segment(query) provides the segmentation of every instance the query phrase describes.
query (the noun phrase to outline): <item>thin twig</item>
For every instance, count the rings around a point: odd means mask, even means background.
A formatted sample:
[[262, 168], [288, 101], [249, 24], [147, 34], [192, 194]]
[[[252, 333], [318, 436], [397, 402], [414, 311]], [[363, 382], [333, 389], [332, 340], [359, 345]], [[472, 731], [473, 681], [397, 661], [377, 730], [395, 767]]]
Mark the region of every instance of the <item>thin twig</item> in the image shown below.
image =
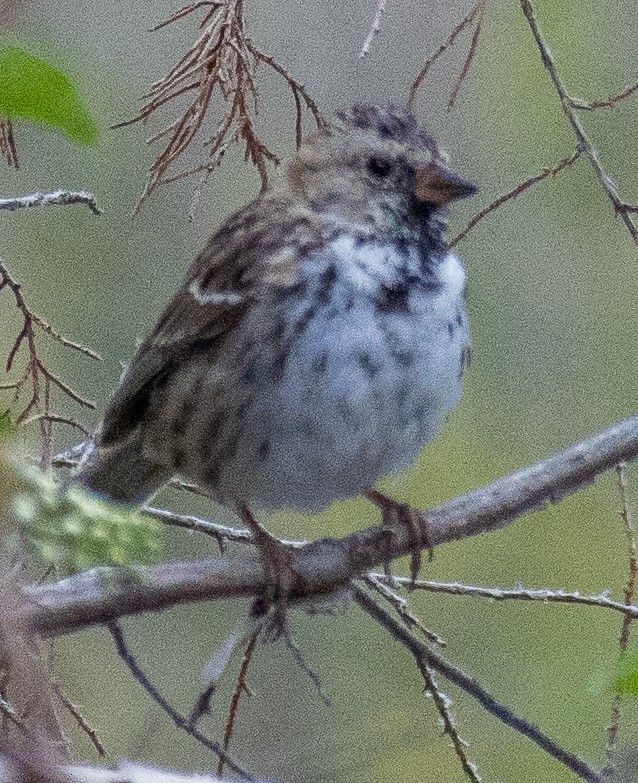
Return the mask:
[[40, 431], [40, 465], [44, 468], [50, 464], [52, 451], [52, 424], [56, 422], [73, 426], [87, 434], [87, 429], [73, 418], [56, 414], [51, 409], [51, 384], [55, 385], [67, 397], [84, 407], [95, 409], [95, 404], [84, 398], [44, 365], [39, 354], [36, 332], [40, 330], [63, 346], [95, 359], [100, 358], [96, 353], [85, 347], [64, 337], [46, 321], [31, 310], [28, 306], [23, 295], [21, 285], [14, 279], [5, 265], [0, 261], [0, 293], [5, 287], [12, 293], [16, 306], [22, 317], [22, 325], [8, 353], [5, 368], [7, 373], [11, 371], [15, 360], [22, 350], [26, 356], [25, 367], [19, 380], [2, 385], [2, 389], [13, 389], [13, 403], [17, 403], [25, 389], [30, 389], [29, 399], [16, 416], [16, 422], [37, 421]]
[[544, 168], [539, 174], [535, 175], [520, 183], [509, 192], [498, 197], [471, 219], [466, 227], [457, 235], [452, 239], [449, 246], [453, 247], [463, 240], [475, 226], [490, 214], [502, 206], [509, 201], [517, 197], [534, 185], [551, 176], [554, 176], [575, 163], [583, 153], [585, 149], [577, 148], [575, 152], [560, 161], [552, 167]]
[[[234, 692], [232, 698], [224, 734], [223, 748], [225, 752], [227, 751], [232, 737], [240, 699], [243, 693], [247, 693], [246, 677], [258, 638], [260, 632], [256, 632], [251, 636], [245, 650], [240, 667]], [[223, 775], [225, 762], [225, 758], [220, 755], [218, 764], [217, 773], [220, 777]]]
[[[629, 605], [633, 603], [638, 572], [637, 546], [631, 510], [628, 497], [628, 487], [625, 463], [620, 463], [616, 468], [621, 505], [620, 515], [625, 529], [628, 559], [628, 574], [624, 592], [625, 605]], [[606, 751], [607, 763], [606, 771], [614, 770], [620, 728], [621, 710], [621, 694], [615, 694], [612, 704]], [[621, 655], [626, 652], [629, 640], [631, 624], [636, 615], [624, 614], [619, 641], [619, 648]]]
[[485, 2], [479, 3], [480, 9], [475, 18], [475, 26], [470, 45], [459, 76], [453, 88], [448, 100], [447, 109], [449, 111], [453, 109], [456, 103], [461, 88], [469, 72], [477, 51], [480, 34], [481, 34], [485, 8]]
[[[425, 637], [429, 641], [443, 647], [447, 646], [445, 640], [435, 632], [425, 627], [420, 619], [408, 609], [407, 601], [391, 589], [394, 581], [394, 575], [367, 574], [363, 580], [368, 587], [377, 593], [392, 606], [406, 624], [408, 628], [412, 629], [417, 628]], [[397, 583], [402, 584], [401, 580]]]
[[320, 676], [310, 666], [305, 659], [302, 651], [292, 638], [288, 630], [284, 629], [282, 636], [285, 643], [299, 669], [310, 679], [314, 686], [321, 701], [328, 707], [332, 707], [332, 700], [325, 691]]
[[529, 601], [538, 601], [544, 603], [562, 603], [577, 604], [611, 609], [621, 613], [632, 620], [638, 618], [638, 605], [629, 604], [612, 600], [607, 594], [589, 595], [574, 591], [554, 590], [547, 588], [531, 588], [519, 587], [511, 589], [506, 589], [498, 587], [489, 587], [453, 582], [449, 583], [426, 580], [417, 580], [413, 582], [410, 577], [392, 575], [388, 578], [385, 574], [377, 573], [367, 575], [379, 581], [391, 583], [410, 589], [423, 590], [428, 592], [459, 596], [476, 597], [481, 597], [496, 601], [518, 600]]
[[63, 346], [69, 348], [98, 361], [102, 361], [102, 357], [98, 353], [87, 347], [79, 343], [70, 340], [59, 333], [47, 322], [37, 314], [31, 312], [31, 319], [43, 329], [43, 331]]
[[618, 103], [638, 92], [638, 82], [629, 86], [619, 93], [602, 100], [586, 102], [576, 98], [572, 98], [571, 105], [576, 109], [589, 111], [601, 108], [612, 108]]
[[19, 163], [12, 122], [9, 120], [4, 119], [0, 121], [0, 153], [4, 158], [9, 167], [19, 169]]
[[106, 756], [106, 751], [96, 732], [79, 710], [77, 706], [72, 703], [68, 698], [57, 681], [52, 681], [52, 690], [67, 710], [73, 717], [76, 721], [79, 727], [87, 736], [101, 758]]
[[190, 726], [188, 720], [181, 715], [159, 692], [151, 682], [126, 645], [123, 633], [117, 623], [109, 622], [108, 628], [114, 641], [118, 655], [126, 665], [131, 673], [151, 698], [174, 723], [179, 728], [215, 754], [245, 781], [255, 781], [254, 777], [245, 771], [232, 760], [219, 744], [210, 740], [195, 728]]
[[375, 15], [359, 54], [359, 58], [363, 58], [369, 53], [371, 45], [374, 39], [378, 34], [381, 28], [381, 20], [386, 10], [386, 0], [377, 0], [377, 6]]
[[440, 690], [432, 670], [422, 658], [417, 658], [416, 662], [425, 684], [426, 691], [432, 698], [441, 718], [444, 733], [450, 737], [455, 753], [467, 778], [474, 783], [481, 783], [481, 778], [475, 763], [469, 760], [466, 751], [467, 743], [460, 737], [454, 716], [451, 711], [452, 702], [450, 698]]
[[447, 38], [427, 60], [415, 79], [410, 88], [408, 95], [408, 107], [413, 108], [417, 92], [429, 71], [438, 59], [453, 46], [458, 36], [474, 22], [476, 17], [483, 14], [484, 6], [484, 0], [480, 0], [455, 27]]
[[57, 414], [48, 413], [41, 413], [32, 416], [24, 420], [23, 423], [27, 425], [34, 422], [39, 422], [43, 420], [49, 423], [59, 423], [68, 425], [78, 430], [88, 437], [92, 437], [90, 431], [75, 419]]
[[429, 647], [408, 630], [385, 609], [377, 604], [363, 588], [353, 584], [352, 592], [355, 602], [368, 614], [383, 627], [414, 656], [417, 662], [421, 661], [459, 687], [480, 703], [482, 707], [503, 723], [529, 739], [551, 756], [589, 783], [605, 783], [604, 778], [592, 767], [574, 754], [566, 750], [533, 724], [515, 713], [509, 708], [499, 702], [474, 679], [445, 659], [438, 651]]
[[631, 219], [618, 193], [616, 185], [604, 168], [592, 143], [584, 130], [580, 120], [576, 115], [572, 99], [567, 92], [558, 74], [552, 54], [541, 33], [530, 0], [521, 0], [522, 11], [527, 20], [540, 53], [543, 64], [552, 82], [560, 100], [563, 112], [575, 136], [580, 149], [587, 155], [598, 179], [613, 207], [615, 212], [620, 215], [633, 241], [638, 245], [638, 230]]

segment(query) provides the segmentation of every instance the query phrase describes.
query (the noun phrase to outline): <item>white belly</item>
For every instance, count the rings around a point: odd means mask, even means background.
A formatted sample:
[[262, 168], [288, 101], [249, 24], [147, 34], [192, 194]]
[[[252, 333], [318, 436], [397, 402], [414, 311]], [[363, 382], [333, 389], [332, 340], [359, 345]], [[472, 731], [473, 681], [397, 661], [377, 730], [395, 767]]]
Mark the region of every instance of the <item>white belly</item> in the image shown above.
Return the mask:
[[255, 394], [234, 458], [219, 474], [219, 497], [235, 498], [259, 508], [295, 507], [317, 511], [334, 500], [359, 494], [383, 476], [404, 469], [441, 428], [449, 411], [460, 401], [462, 361], [469, 339], [464, 306], [464, 270], [459, 260], [451, 254], [437, 267], [441, 286], [434, 292], [416, 288], [410, 294], [407, 312], [380, 312], [358, 282], [346, 277], [333, 295], [329, 306], [320, 307], [299, 338], [294, 341], [280, 380]]

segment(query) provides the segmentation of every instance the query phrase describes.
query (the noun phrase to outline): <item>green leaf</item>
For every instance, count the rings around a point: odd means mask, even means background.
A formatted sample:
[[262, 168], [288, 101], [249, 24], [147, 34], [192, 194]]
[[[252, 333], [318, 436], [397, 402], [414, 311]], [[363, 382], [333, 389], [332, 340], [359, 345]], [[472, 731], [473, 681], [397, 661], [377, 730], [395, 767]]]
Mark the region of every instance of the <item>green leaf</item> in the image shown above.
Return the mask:
[[21, 118], [36, 122], [41, 122], [59, 129], [71, 139], [81, 144], [90, 145], [96, 142], [98, 134], [97, 127], [68, 77], [62, 72], [19, 48], [0, 43], [0, 116], [10, 119]]
[[638, 656], [623, 654], [620, 658], [617, 668], [617, 673], [613, 683], [613, 688], [616, 693], [623, 694], [638, 695]]

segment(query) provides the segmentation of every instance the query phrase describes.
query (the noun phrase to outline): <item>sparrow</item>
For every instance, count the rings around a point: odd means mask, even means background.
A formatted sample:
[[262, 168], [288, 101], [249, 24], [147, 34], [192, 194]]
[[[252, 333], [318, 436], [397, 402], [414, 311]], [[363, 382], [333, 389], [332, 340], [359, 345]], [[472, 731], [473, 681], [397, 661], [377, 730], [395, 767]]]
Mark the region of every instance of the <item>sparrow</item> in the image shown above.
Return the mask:
[[273, 561], [281, 584], [282, 545], [260, 525], [253, 511], [287, 508], [316, 512], [335, 500], [365, 494], [383, 508], [386, 498], [372, 488], [379, 478], [405, 469], [440, 429], [459, 400], [469, 343], [463, 262], [445, 245], [446, 209], [449, 202], [471, 195], [477, 188], [449, 170], [447, 158], [409, 110], [396, 106], [354, 105], [310, 136], [283, 169], [275, 184], [229, 218], [209, 240], [149, 335], [143, 340], [109, 403], [75, 480], [93, 492], [120, 503], [141, 504], [174, 475], [199, 485], [216, 501], [237, 511], [253, 531], [267, 571]]

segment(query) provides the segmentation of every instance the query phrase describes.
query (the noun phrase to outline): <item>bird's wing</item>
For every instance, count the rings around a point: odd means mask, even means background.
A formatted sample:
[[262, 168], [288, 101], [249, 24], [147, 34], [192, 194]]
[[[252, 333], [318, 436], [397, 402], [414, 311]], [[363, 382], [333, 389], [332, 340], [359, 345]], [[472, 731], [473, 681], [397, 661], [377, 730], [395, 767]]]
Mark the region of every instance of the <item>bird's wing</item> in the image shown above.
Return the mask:
[[218, 349], [221, 339], [237, 326], [251, 305], [269, 287], [286, 287], [294, 285], [297, 268], [294, 259], [302, 233], [306, 242], [318, 243], [317, 232], [306, 212], [291, 212], [290, 203], [281, 198], [267, 198], [267, 194], [232, 216], [210, 240], [191, 268], [183, 285], [165, 308], [155, 327], [140, 345], [119, 386], [106, 409], [97, 439], [99, 444], [107, 446], [128, 437], [144, 418], [152, 394], [175, 370], [203, 351], [210, 356]]

